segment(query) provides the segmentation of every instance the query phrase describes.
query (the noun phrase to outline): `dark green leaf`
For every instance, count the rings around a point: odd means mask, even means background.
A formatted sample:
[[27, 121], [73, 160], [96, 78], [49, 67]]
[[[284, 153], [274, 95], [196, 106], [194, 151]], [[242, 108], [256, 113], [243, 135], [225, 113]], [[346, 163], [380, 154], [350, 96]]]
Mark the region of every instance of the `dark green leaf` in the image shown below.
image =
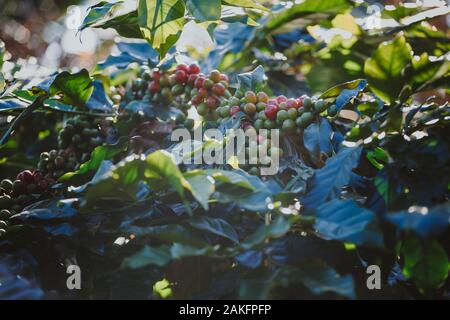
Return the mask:
[[405, 68], [411, 63], [412, 55], [412, 48], [406, 41], [405, 37], [401, 36], [398, 36], [392, 41], [380, 44], [377, 49], [373, 54], [371, 58], [366, 61], [364, 67], [364, 72], [372, 90], [384, 101], [387, 103], [392, 104], [396, 101], [406, 81], [404, 73]]
[[329, 202], [324, 203], [316, 209], [317, 213], [316, 218], [315, 228], [322, 237], [328, 240], [337, 240], [365, 246], [383, 247], [383, 236], [378, 227], [376, 217], [374, 213], [357, 205], [353, 200], [340, 200], [336, 199]]

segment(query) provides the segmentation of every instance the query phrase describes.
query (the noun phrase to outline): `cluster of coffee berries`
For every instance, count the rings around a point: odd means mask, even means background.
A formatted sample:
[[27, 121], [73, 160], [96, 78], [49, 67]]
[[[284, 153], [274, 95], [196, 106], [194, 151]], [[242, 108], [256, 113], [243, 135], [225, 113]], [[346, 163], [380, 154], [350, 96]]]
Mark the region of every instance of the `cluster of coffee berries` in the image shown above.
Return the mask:
[[258, 92], [248, 91], [244, 93], [237, 91], [234, 97], [228, 99], [228, 105], [220, 109], [220, 116], [225, 119], [239, 112], [245, 113], [252, 122], [255, 129], [280, 129], [286, 133], [291, 133], [298, 132], [311, 124], [314, 120], [315, 116], [323, 112], [327, 109], [327, 103], [321, 99], [313, 99], [305, 95], [295, 99], [286, 97], [282, 95], [270, 99], [265, 92]]
[[69, 119], [59, 133], [58, 140], [58, 146], [60, 150], [64, 150], [70, 155], [65, 157], [73, 156], [77, 162], [83, 163], [88, 160], [93, 149], [102, 144], [104, 140], [102, 134], [99, 123], [99, 120], [81, 116], [76, 116], [75, 118]]
[[[260, 134], [256, 135], [256, 140], [247, 141], [244, 152], [245, 152], [245, 160], [243, 163], [239, 163], [239, 167], [244, 170], [253, 175], [259, 175], [260, 173], [261, 167], [270, 165], [272, 161], [276, 158], [278, 159], [283, 156], [283, 150], [279, 147], [272, 145], [272, 142], [270, 138], [270, 132], [265, 132], [264, 134]], [[252, 127], [247, 127], [247, 130], [252, 129]]]
[[16, 180], [14, 181], [7, 179], [2, 180], [0, 184], [0, 208], [2, 216], [8, 216], [22, 211], [25, 206], [37, 199], [41, 195], [49, 191], [49, 187], [56, 182], [52, 178], [44, 176], [41, 171], [37, 170], [32, 172], [28, 170], [24, 170], [18, 174]]
[[67, 150], [52, 150], [50, 151], [41, 153], [40, 158], [38, 165], [38, 168], [43, 175], [48, 178], [57, 180], [60, 177], [66, 172], [77, 170], [79, 166], [79, 163], [74, 153]]
[[195, 106], [198, 114], [208, 121], [216, 121], [220, 116], [217, 110], [220, 106], [224, 106], [227, 104], [227, 100], [231, 95], [228, 89], [229, 83], [229, 77], [217, 70], [213, 70], [207, 75], [199, 74], [196, 76], [189, 79], [188, 85], [194, 88], [190, 91], [191, 100], [191, 104]]

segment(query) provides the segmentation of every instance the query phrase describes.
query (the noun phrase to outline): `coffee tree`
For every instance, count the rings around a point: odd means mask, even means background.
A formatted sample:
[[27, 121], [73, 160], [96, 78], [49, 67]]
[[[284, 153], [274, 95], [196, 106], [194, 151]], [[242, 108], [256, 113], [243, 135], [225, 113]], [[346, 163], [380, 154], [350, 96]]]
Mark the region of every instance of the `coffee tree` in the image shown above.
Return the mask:
[[[121, 3], [102, 2], [90, 8], [80, 28], [113, 28], [123, 37], [145, 40], [117, 42], [118, 54], [111, 55], [90, 71], [60, 71], [38, 81], [17, 81], [9, 71], [0, 76], [1, 147], [0, 222], [0, 298], [45, 298], [56, 294], [59, 298], [237, 299], [374, 298], [444, 298], [449, 292], [450, 144], [448, 92], [450, 67], [448, 35], [432, 26], [430, 21], [448, 14], [448, 6], [439, 3], [433, 8], [401, 5], [380, 10], [380, 17], [392, 22], [370, 29], [360, 17], [367, 8], [365, 4], [345, 0], [313, 1], [263, 6], [255, 1], [138, 0], [137, 9], [126, 13], [119, 10]], [[175, 49], [184, 27], [189, 21], [205, 28], [217, 43], [209, 55], [195, 62], [190, 52], [180, 52]], [[244, 143], [237, 155], [219, 163], [205, 163], [205, 155], [232, 144], [231, 129], [256, 134]], [[81, 290], [71, 291], [66, 287], [67, 267], [77, 265], [83, 272]], [[367, 267], [377, 266], [380, 286], [371, 286]], [[279, 160], [275, 174], [266, 175], [262, 169], [275, 158]], [[182, 129], [191, 136], [187, 141], [173, 141], [172, 133]], [[220, 139], [207, 136], [208, 128], [222, 134]], [[178, 153], [188, 144], [194, 147], [183, 153]], [[2, 47], [0, 67], [5, 57]]]

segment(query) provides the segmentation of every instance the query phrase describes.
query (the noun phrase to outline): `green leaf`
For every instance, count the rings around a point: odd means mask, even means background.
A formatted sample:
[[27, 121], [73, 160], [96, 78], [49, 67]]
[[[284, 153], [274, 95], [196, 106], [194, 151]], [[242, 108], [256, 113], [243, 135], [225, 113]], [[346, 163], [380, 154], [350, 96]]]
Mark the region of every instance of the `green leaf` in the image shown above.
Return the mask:
[[208, 203], [211, 195], [214, 193], [215, 189], [214, 181], [202, 170], [194, 170], [185, 173], [184, 176], [185, 178], [191, 186], [191, 193], [195, 198], [202, 206], [206, 211], [208, 208]]
[[313, 262], [300, 266], [302, 267], [296, 268], [288, 269], [285, 281], [287, 285], [295, 283], [301, 283], [311, 291], [314, 295], [321, 295], [330, 292], [332, 292], [344, 297], [351, 299], [355, 299], [356, 297], [354, 281], [352, 275], [341, 275], [334, 269], [320, 262]]
[[412, 55], [412, 48], [406, 41], [405, 37], [401, 36], [397, 36], [394, 40], [380, 44], [371, 57], [365, 63], [364, 68], [364, 72], [373, 92], [377, 94], [381, 99], [387, 103], [392, 104], [396, 101], [406, 82], [404, 71], [407, 66], [411, 63]]
[[293, 218], [285, 218], [281, 216], [278, 217], [267, 225], [263, 225], [259, 227], [256, 231], [241, 242], [241, 248], [244, 250], [249, 250], [255, 247], [264, 243], [268, 239], [275, 239], [280, 237], [284, 235], [289, 231], [291, 226], [293, 222]]
[[136, 269], [144, 267], [151, 264], [157, 266], [162, 267], [171, 261], [170, 246], [164, 245], [157, 248], [146, 246], [138, 252], [132, 256], [126, 258], [122, 263], [121, 267], [124, 268]]
[[185, 6], [183, 0], [139, 0], [138, 9], [138, 17], [139, 25], [144, 36], [155, 49], [159, 51], [161, 56], [163, 57], [174, 43], [178, 40], [184, 25], [186, 21], [184, 17], [185, 11]]
[[193, 227], [199, 230], [205, 231], [228, 239], [236, 243], [239, 243], [239, 239], [237, 234], [233, 227], [226, 221], [222, 219], [218, 218], [214, 218], [203, 216], [196, 216], [189, 221], [189, 224]]
[[267, 23], [265, 27], [268, 31], [274, 30], [285, 24], [290, 22], [293, 20], [312, 14], [316, 13], [327, 14], [334, 14], [343, 13], [349, 10], [352, 5], [350, 1], [344, 0], [330, 0], [324, 1], [310, 0], [306, 0], [298, 4], [294, 4], [287, 9], [280, 12], [274, 15]]
[[[440, 87], [433, 84], [438, 83], [450, 70], [450, 60], [446, 57], [442, 57], [437, 60], [430, 60], [427, 53], [423, 53], [418, 59], [414, 58], [412, 61], [412, 68], [410, 71], [408, 82], [412, 88], [413, 91], [420, 91]], [[448, 88], [448, 82], [447, 85]]]
[[220, 19], [221, 15], [221, 0], [186, 0], [186, 7], [189, 13], [196, 18], [199, 22], [208, 21], [215, 21]]
[[106, 19], [113, 17], [114, 12], [117, 8], [122, 6], [123, 2], [124, 1], [120, 1], [113, 3], [105, 1], [101, 1], [101, 2], [95, 5], [89, 7], [89, 11], [87, 15], [83, 21], [79, 29], [80, 31], [95, 24], [102, 22]]
[[104, 22], [104, 23], [97, 25], [93, 25], [92, 27], [100, 28], [105, 29], [112, 28], [116, 30], [121, 36], [128, 38], [132, 38], [143, 39], [144, 37], [139, 26], [138, 21], [138, 15], [137, 11], [134, 11], [118, 16]]
[[85, 174], [90, 172], [95, 171], [99, 168], [101, 163], [105, 160], [110, 160], [115, 156], [123, 151], [128, 144], [128, 137], [121, 137], [115, 144], [98, 146], [92, 151], [90, 160], [82, 164], [78, 170], [74, 172], [68, 172], [62, 176], [58, 180], [61, 182], [72, 184], [74, 180], [85, 175]]
[[340, 200], [336, 199], [323, 204], [317, 208], [315, 228], [320, 236], [328, 240], [336, 240], [367, 246], [378, 247], [383, 248], [383, 236], [379, 229], [375, 214], [367, 209], [360, 207], [352, 200]]
[[237, 75], [237, 79], [239, 86], [239, 90], [244, 91], [244, 92], [249, 90], [256, 91], [262, 87], [266, 78], [264, 71], [264, 68], [261, 66], [257, 66], [253, 71], [245, 73], [239, 74]]
[[225, 5], [240, 7], [244, 8], [255, 9], [264, 11], [268, 11], [270, 9], [268, 9], [257, 2], [258, 1], [252, 0], [222, 0], [222, 3]]
[[84, 69], [79, 72], [71, 75], [69, 72], [65, 71], [54, 75], [33, 88], [33, 92], [40, 94], [45, 93], [49, 94], [49, 96], [62, 95], [62, 96], [59, 100], [64, 103], [80, 107], [85, 107], [94, 90], [94, 86], [88, 70]]
[[185, 194], [184, 189], [192, 190], [188, 181], [186, 180], [176, 164], [171, 154], [164, 150], [159, 150], [148, 155], [145, 161], [145, 169], [144, 174], [145, 180], [151, 188], [158, 190], [168, 186], [173, 187], [180, 196], [184, 199]]
[[315, 171], [311, 188], [306, 195], [300, 202], [307, 206], [313, 207], [317, 207], [330, 200], [339, 197], [342, 187], [348, 183], [352, 173], [352, 169], [356, 167], [359, 161], [361, 152], [361, 148], [341, 148], [337, 155], [328, 159], [324, 167]]
[[423, 239], [429, 239], [440, 235], [447, 230], [450, 225], [450, 205], [447, 201], [446, 203], [432, 207], [432, 208], [418, 206], [414, 206], [407, 210], [390, 213], [385, 217], [387, 221], [395, 225], [397, 229], [407, 232], [411, 232], [419, 236]]
[[401, 253], [403, 254], [404, 258], [403, 274], [408, 278], [412, 278], [420, 289], [427, 290], [436, 289], [444, 283], [448, 276], [450, 264], [445, 249], [440, 245], [438, 241], [433, 241], [430, 243], [423, 242], [416, 238], [411, 237], [403, 241], [401, 247]]

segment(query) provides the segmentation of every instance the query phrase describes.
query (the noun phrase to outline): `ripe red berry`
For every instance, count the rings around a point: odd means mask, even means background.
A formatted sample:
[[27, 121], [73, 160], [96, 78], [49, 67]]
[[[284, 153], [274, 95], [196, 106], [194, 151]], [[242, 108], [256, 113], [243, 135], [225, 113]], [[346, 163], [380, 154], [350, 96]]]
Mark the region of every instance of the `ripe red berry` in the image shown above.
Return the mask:
[[206, 100], [206, 104], [208, 108], [215, 108], [217, 105], [218, 104], [218, 100], [213, 96], [209, 96]]
[[149, 91], [154, 94], [155, 93], [159, 92], [160, 90], [160, 84], [154, 81], [152, 81], [149, 85]]
[[187, 65], [182, 63], [182, 64], [177, 65], [176, 69], [177, 71], [181, 70], [179, 71], [184, 71], [185, 73], [189, 73], [189, 70]]
[[202, 87], [198, 89], [198, 93], [201, 97], [205, 97], [205, 99], [208, 95], [208, 90], [206, 88]]
[[17, 175], [17, 179], [25, 183], [32, 183], [34, 179], [33, 176], [32, 172], [28, 170], [24, 170]]
[[279, 109], [280, 108], [276, 105], [268, 105], [266, 109], [264, 111], [265, 116], [269, 119], [274, 120], [276, 117], [277, 113]]
[[233, 106], [232, 108], [231, 106], [230, 112], [230, 116], [234, 116], [237, 113], [241, 111], [239, 106]]
[[160, 79], [162, 74], [160, 70], [155, 70], [152, 72], [152, 76], [151, 76], [153, 80], [158, 82]]
[[276, 98], [276, 99], [278, 103], [286, 102], [287, 101], [287, 97], [283, 95], [281, 95]]
[[198, 77], [196, 80], [194, 86], [195, 84], [195, 87], [199, 89], [204, 86], [204, 83], [206, 79], [203, 77]]
[[33, 179], [35, 183], [37, 183], [44, 178], [43, 174], [38, 170], [35, 170], [33, 173]]
[[298, 101], [294, 99], [289, 99], [286, 101], [287, 107], [287, 109], [293, 108], [298, 109], [299, 107]]
[[223, 81], [224, 81], [228, 83], [229, 81], [229, 77], [225, 74], [221, 74], [220, 76], [220, 80]]
[[299, 108], [303, 107], [304, 102], [305, 98], [309, 97], [307, 95], [303, 95], [297, 99], [299, 106]]
[[221, 83], [217, 83], [213, 85], [212, 90], [213, 93], [219, 96], [223, 96], [224, 95], [226, 90], [225, 86]]
[[191, 74], [199, 74], [200, 72], [200, 67], [196, 64], [192, 64], [190, 65], [189, 65], [188, 69], [188, 73]]
[[191, 102], [194, 105], [198, 105], [203, 101], [203, 97], [199, 95], [196, 95], [192, 97]]
[[177, 70], [175, 74], [175, 79], [178, 84], [182, 84], [186, 83], [187, 79], [187, 73], [185, 71], [181, 70]]
[[190, 74], [188, 77], [187, 83], [192, 87], [194, 86], [195, 82], [198, 77], [198, 75], [196, 74]]

